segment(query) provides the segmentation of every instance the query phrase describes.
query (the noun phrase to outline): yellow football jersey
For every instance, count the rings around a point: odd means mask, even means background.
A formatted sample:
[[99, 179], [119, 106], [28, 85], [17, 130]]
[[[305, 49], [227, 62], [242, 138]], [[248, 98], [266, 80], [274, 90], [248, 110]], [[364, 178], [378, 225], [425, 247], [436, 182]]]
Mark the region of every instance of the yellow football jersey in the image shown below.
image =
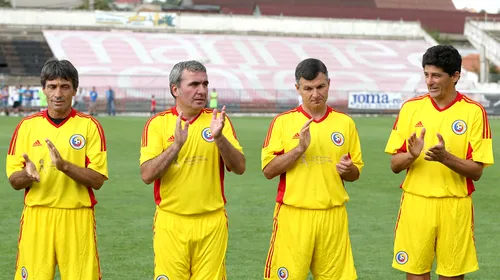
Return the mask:
[[[154, 182], [154, 195], [156, 204], [163, 210], [182, 215], [188, 215], [206, 213], [222, 208], [226, 202], [224, 195], [224, 164], [210, 130], [213, 111], [208, 109], [203, 109], [198, 116], [191, 121], [188, 130], [188, 137], [186, 142], [179, 152], [178, 156], [172, 163], [163, 177]], [[152, 117], [145, 125], [142, 137], [140, 163], [141, 164], [158, 156], [174, 142], [176, 124], [178, 113], [175, 107]], [[225, 137], [237, 150], [243, 153], [243, 149], [238, 142], [234, 128], [231, 122], [227, 116], [225, 125], [222, 132]], [[183, 128], [186, 120], [182, 120]]]
[[439, 162], [428, 161], [424, 159], [426, 150], [438, 143], [437, 133], [441, 134], [445, 142], [446, 150], [457, 157], [483, 163], [485, 167], [493, 164], [492, 137], [486, 111], [480, 104], [459, 93], [456, 98], [447, 108], [440, 109], [428, 94], [411, 99], [404, 103], [396, 120], [385, 150], [386, 153], [393, 154], [407, 151], [407, 140], [414, 131], [418, 137], [425, 126], [426, 131], [423, 150], [420, 156], [408, 169], [405, 179], [401, 186], [405, 191], [418, 195], [428, 197], [466, 197], [474, 191], [474, 185], [472, 180], [460, 175]]
[[44, 206], [58, 208], [71, 208], [92, 207], [97, 203], [92, 189], [78, 183], [63, 173], [57, 170], [50, 157], [50, 152], [44, 139], [48, 138], [54, 145], [59, 152], [63, 159], [77, 166], [89, 168], [103, 175], [108, 177], [106, 142], [103, 129], [97, 120], [83, 113], [73, 110], [67, 119], [58, 125], [49, 120], [47, 110], [25, 117], [15, 129], [8, 152], [6, 163], [7, 178], [11, 176], [14, 172], [22, 170], [26, 164], [22, 154], [26, 153], [37, 168], [40, 175], [40, 182], [33, 182], [32, 186], [25, 190], [25, 205], [32, 206]]
[[[347, 115], [328, 107], [327, 112], [323, 118], [317, 121], [313, 121], [310, 126], [311, 142], [309, 147], [299, 160], [286, 172], [281, 174], [278, 187], [278, 192], [276, 201], [284, 204], [307, 209], [327, 209], [342, 205], [349, 200], [343, 181], [336, 169], [336, 165], [340, 160], [341, 156], [348, 154], [361, 174], [363, 164], [360, 143], [354, 121]], [[300, 106], [294, 109], [279, 115], [271, 122], [262, 150], [262, 170], [278, 155], [288, 152], [299, 144], [299, 134], [302, 127], [311, 117]]]

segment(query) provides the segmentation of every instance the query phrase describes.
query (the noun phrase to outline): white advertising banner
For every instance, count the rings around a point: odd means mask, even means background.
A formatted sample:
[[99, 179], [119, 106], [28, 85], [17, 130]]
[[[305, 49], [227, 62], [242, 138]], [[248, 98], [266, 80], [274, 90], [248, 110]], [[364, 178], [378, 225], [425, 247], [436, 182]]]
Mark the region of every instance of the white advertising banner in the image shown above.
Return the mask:
[[403, 97], [401, 93], [389, 92], [349, 92], [348, 101], [348, 109], [373, 110], [399, 110], [403, 102]]
[[175, 26], [176, 13], [147, 12], [133, 13], [128, 13], [95, 11], [95, 15], [96, 23], [101, 24], [122, 25], [135, 26], [148, 27]]

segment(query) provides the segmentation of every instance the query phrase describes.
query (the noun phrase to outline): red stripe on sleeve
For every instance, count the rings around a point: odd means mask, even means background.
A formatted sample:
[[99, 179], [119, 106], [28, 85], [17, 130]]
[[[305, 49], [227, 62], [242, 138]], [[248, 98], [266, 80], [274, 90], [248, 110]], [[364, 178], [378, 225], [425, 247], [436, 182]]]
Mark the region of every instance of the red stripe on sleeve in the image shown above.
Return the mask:
[[397, 126], [399, 119], [399, 114], [398, 114], [395, 121], [393, 125], [393, 129], [392, 127], [393, 130], [397, 130]]
[[269, 143], [271, 136], [272, 132], [275, 122], [276, 121], [278, 117], [275, 117], [272, 121], [268, 129], [268, 130], [263, 146], [263, 148], [267, 147], [269, 144]]
[[104, 131], [101, 125], [96, 119], [92, 117], [91, 119], [97, 127], [99, 134], [101, 142], [101, 151], [106, 151], [106, 141], [104, 133]]
[[235, 139], [238, 139], [236, 133], [236, 132], [232, 123], [229, 117], [226, 115], [227, 120], [228, 120], [232, 130], [233, 135]]
[[[97, 200], [96, 199], [93, 191], [91, 187], [87, 187], [88, 192], [90, 201], [91, 203], [91, 207], [93, 207], [97, 204]], [[86, 169], [91, 162], [90, 160], [86, 155], [85, 160], [85, 167]]]
[[13, 155], [15, 154], [15, 150], [17, 141], [18, 132], [23, 122], [22, 120], [17, 126], [15, 129], [9, 146], [8, 155]]

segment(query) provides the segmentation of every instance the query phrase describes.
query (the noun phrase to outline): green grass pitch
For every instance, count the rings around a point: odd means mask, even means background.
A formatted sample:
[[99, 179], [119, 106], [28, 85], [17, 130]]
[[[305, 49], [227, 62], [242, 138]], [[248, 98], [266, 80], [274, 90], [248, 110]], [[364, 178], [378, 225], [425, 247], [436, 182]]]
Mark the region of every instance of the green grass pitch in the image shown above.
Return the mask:
[[[154, 210], [153, 187], [145, 185], [140, 178], [139, 165], [139, 150], [142, 129], [147, 117], [99, 118], [107, 136], [110, 179], [96, 195], [99, 202], [96, 207], [98, 242], [103, 279], [153, 279], [152, 225]], [[401, 191], [398, 187], [404, 174], [394, 175], [389, 168], [389, 157], [383, 151], [394, 120], [392, 117], [355, 118], [360, 136], [365, 164], [360, 180], [346, 184], [351, 199], [348, 205], [349, 225], [355, 263], [359, 279], [404, 279], [404, 274], [391, 268], [393, 239], [393, 232]], [[260, 170], [260, 150], [271, 118], [235, 118], [233, 122], [247, 159], [247, 170], [243, 176], [227, 174], [226, 187], [227, 207], [230, 231], [227, 258], [228, 279], [261, 279], [271, 233], [273, 208], [277, 187], [277, 179], [267, 181]], [[498, 164], [486, 169], [481, 180], [477, 183], [474, 195], [476, 222], [475, 228], [480, 270], [469, 275], [466, 279], [498, 279], [500, 272], [500, 224], [499, 220], [500, 200]], [[13, 279], [20, 218], [23, 205], [23, 191], [16, 192], [10, 186], [4, 174], [0, 180], [0, 279]], [[0, 169], [5, 171], [5, 157], [12, 132], [20, 119], [1, 117], [0, 122], [0, 150], [3, 158], [0, 162]], [[500, 120], [491, 119], [493, 137], [500, 135]], [[495, 155], [500, 154], [499, 138], [494, 138]]]

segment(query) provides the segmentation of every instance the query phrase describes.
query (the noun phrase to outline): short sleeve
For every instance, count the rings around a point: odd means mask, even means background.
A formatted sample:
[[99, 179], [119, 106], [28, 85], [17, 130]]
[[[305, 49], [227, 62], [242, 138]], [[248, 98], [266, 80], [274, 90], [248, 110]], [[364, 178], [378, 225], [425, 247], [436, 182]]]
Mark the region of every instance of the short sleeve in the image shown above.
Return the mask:
[[223, 135], [230, 143], [234, 148], [236, 148], [239, 152], [243, 154], [243, 150], [237, 138], [236, 132], [232, 123], [228, 116], [226, 114], [226, 124], [223, 129]]
[[163, 151], [163, 142], [161, 130], [162, 128], [161, 119], [155, 116], [148, 121], [145, 126], [143, 130], [141, 142], [140, 157], [140, 166], [145, 162], [154, 158], [161, 154]]
[[284, 153], [284, 145], [282, 139], [282, 119], [278, 115], [271, 123], [265, 140], [263, 146], [261, 154], [261, 168], [263, 169], [277, 156]]
[[360, 141], [359, 136], [354, 122], [351, 118], [350, 120], [351, 124], [349, 126], [350, 131], [349, 144], [349, 156], [354, 165], [356, 166], [359, 171], [360, 175], [364, 164], [362, 158], [362, 154]]
[[485, 167], [492, 165], [494, 161], [492, 145], [492, 135], [486, 111], [481, 106], [481, 110], [477, 110], [475, 113], [473, 123], [471, 127], [471, 133], [469, 142], [469, 146], [467, 155], [467, 159], [470, 159], [474, 161], [483, 163]]
[[108, 178], [108, 174], [107, 153], [106, 141], [104, 131], [101, 125], [97, 120], [92, 118], [92, 122], [90, 125], [88, 134], [86, 156], [86, 167], [95, 171], [99, 173]]
[[14, 173], [18, 171], [22, 171], [25, 165], [25, 161], [23, 157], [23, 153], [27, 153], [28, 152], [23, 150], [25, 146], [24, 140], [25, 138], [25, 125], [23, 125], [23, 122], [20, 122], [14, 131], [9, 147], [6, 160], [6, 174], [8, 178]]
[[407, 122], [406, 111], [403, 107], [399, 113], [395, 121], [389, 138], [385, 150], [385, 152], [392, 155], [401, 152], [407, 152], [406, 145], [406, 140], [408, 133], [405, 126]]

